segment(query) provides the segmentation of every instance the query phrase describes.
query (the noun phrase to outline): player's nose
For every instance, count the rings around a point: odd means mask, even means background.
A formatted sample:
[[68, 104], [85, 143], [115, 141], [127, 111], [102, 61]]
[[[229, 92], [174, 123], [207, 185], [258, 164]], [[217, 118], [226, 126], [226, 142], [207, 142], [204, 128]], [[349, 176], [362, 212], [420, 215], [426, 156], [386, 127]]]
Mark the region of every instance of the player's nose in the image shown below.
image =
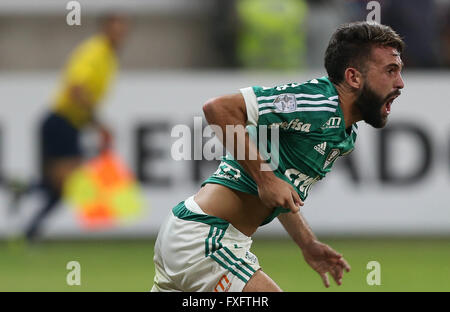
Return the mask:
[[399, 73], [398, 77], [395, 82], [395, 86], [393, 86], [397, 89], [400, 89], [404, 88], [404, 82], [401, 74]]

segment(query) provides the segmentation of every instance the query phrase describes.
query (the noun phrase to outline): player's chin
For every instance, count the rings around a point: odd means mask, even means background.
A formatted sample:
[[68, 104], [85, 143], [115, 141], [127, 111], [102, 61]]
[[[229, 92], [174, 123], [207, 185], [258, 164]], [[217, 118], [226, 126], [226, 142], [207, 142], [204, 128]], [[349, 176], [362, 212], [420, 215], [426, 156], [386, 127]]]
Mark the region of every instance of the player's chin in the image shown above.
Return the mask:
[[388, 116], [383, 116], [383, 114], [375, 125], [373, 125], [375, 129], [376, 128], [379, 129], [384, 128], [387, 124], [388, 120]]
[[390, 114], [381, 114], [379, 121], [376, 127], [374, 128], [383, 128], [387, 125], [388, 119], [388, 115]]
[[378, 129], [384, 128], [386, 126], [388, 119], [388, 118], [389, 117], [385, 116], [386, 117], [382, 116], [381, 121], [375, 126], [374, 127]]
[[380, 113], [379, 119], [377, 125], [379, 127], [374, 127], [377, 128], [381, 128], [385, 127], [388, 121], [388, 118], [390, 113], [390, 109], [387, 110], [385, 107], [384, 105]]
[[379, 129], [385, 127], [387, 123], [388, 119], [388, 115], [382, 113], [376, 118], [371, 119], [373, 120], [365, 120], [368, 124], [377, 129]]

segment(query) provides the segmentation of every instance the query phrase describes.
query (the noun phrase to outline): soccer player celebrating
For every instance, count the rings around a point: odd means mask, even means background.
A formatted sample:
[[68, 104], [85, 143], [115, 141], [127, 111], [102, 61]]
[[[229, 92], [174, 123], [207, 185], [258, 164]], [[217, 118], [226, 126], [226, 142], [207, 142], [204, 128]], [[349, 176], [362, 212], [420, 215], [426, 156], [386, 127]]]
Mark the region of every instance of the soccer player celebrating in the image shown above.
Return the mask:
[[[338, 156], [352, 152], [357, 134], [356, 122], [362, 120], [376, 128], [382, 128], [386, 124], [393, 100], [398, 96], [404, 85], [401, 75], [403, 65], [400, 55], [404, 46], [402, 39], [388, 26], [366, 22], [357, 22], [340, 26], [332, 36], [325, 54], [325, 67], [329, 76], [310, 80], [301, 84], [293, 83], [272, 88], [256, 87], [241, 89], [239, 94], [223, 96], [209, 100], [203, 108], [207, 121], [221, 128], [226, 138], [227, 125], [242, 126], [266, 126], [279, 131], [279, 158], [275, 170], [260, 170], [267, 164], [260, 152], [251, 160], [249, 156], [257, 147], [243, 129], [242, 134], [245, 138], [245, 156], [243, 160], [234, 160], [236, 153], [224, 158], [215, 173], [204, 182], [199, 192], [176, 205], [160, 229], [155, 246], [155, 276], [152, 291], [280, 291], [279, 286], [260, 268], [257, 257], [250, 252], [251, 236], [259, 226], [267, 223], [277, 217], [285, 229], [300, 248], [307, 263], [321, 276], [326, 288], [330, 285], [327, 273], [331, 275], [337, 284], [341, 285], [344, 271], [349, 272], [351, 267], [338, 252], [318, 241], [299, 211], [312, 184], [325, 176]], [[228, 150], [235, 151], [235, 146], [226, 146]]]

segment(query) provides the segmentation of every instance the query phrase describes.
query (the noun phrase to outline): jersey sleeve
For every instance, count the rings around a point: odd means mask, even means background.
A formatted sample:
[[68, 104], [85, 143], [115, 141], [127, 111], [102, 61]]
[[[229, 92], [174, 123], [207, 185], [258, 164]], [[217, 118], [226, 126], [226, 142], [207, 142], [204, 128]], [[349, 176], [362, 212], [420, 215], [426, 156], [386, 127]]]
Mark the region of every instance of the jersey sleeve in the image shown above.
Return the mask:
[[247, 121], [246, 125], [251, 125], [256, 126], [258, 122], [258, 105], [256, 96], [252, 87], [246, 87], [248, 88], [244, 88], [240, 89], [241, 94], [243, 95], [246, 107], [247, 115]]

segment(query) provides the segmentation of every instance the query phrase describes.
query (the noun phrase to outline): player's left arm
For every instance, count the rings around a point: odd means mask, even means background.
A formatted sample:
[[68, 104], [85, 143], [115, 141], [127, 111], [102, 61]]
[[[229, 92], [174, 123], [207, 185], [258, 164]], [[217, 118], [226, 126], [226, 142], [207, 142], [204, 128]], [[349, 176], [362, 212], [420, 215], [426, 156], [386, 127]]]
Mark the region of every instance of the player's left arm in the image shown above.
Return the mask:
[[350, 267], [341, 254], [338, 253], [326, 244], [319, 242], [304, 218], [299, 211], [298, 213], [283, 213], [278, 216], [280, 222], [294, 241], [301, 249], [305, 260], [321, 277], [324, 283], [325, 287], [329, 288], [330, 284], [326, 273], [330, 273], [338, 285], [342, 284], [343, 271], [350, 272]]

